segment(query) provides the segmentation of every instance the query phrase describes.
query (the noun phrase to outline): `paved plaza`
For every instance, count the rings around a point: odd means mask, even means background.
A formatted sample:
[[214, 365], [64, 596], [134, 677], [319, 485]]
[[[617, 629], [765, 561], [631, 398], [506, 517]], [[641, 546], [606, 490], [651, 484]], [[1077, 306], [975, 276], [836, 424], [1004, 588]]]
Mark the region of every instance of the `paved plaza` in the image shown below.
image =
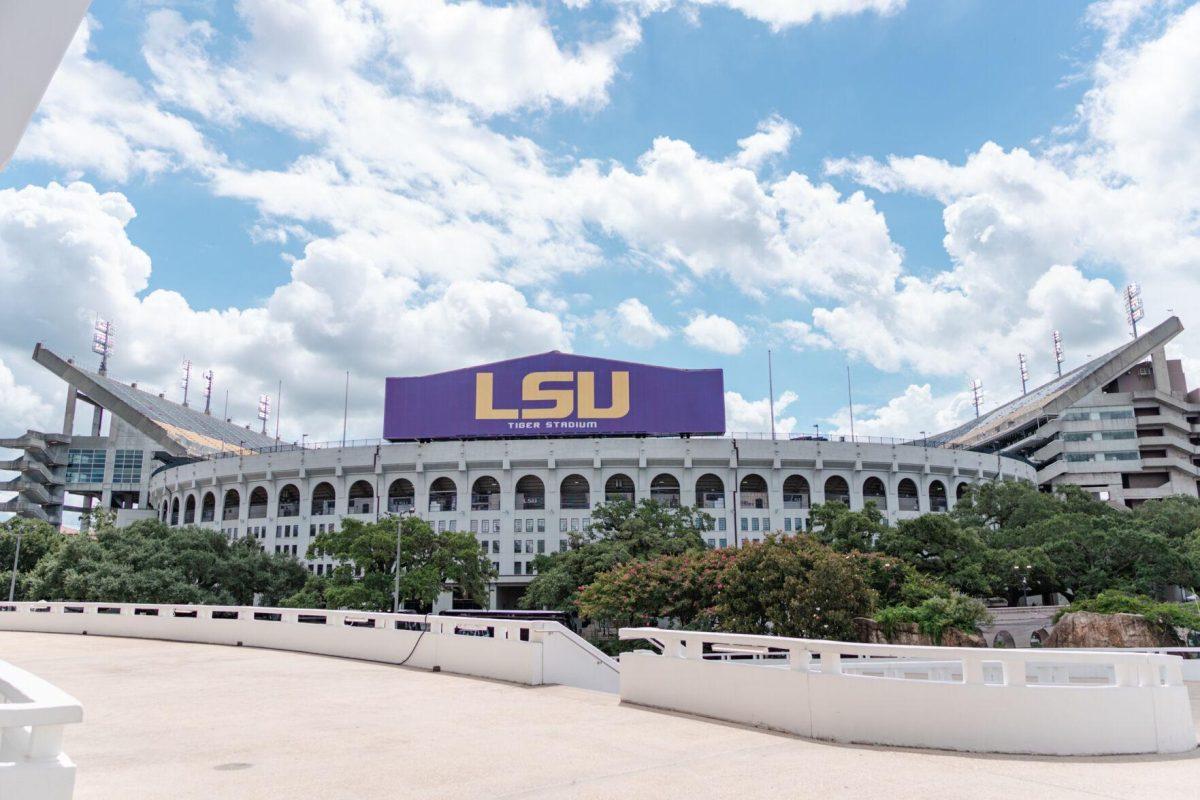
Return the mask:
[[[498, 798], [686, 797], [861, 798], [1195, 798], [1200, 792], [1200, 752], [1178, 757], [1055, 758], [978, 755], [828, 744], [726, 724], [621, 705], [615, 696], [562, 687], [527, 687], [364, 662], [276, 651], [125, 639], [0, 632], [0, 657], [51, 681], [83, 702], [85, 722], [67, 729], [64, 748], [78, 765], [76, 798]], [[1193, 715], [1200, 709], [1200, 687], [1192, 686]]]

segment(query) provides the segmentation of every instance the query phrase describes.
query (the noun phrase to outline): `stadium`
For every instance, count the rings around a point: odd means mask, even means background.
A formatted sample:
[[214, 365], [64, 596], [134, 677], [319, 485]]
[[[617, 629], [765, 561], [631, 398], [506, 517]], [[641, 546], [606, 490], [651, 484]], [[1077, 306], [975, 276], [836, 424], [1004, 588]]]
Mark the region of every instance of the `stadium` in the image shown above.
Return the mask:
[[[350, 517], [372, 521], [389, 514], [417, 513], [439, 529], [473, 532], [497, 569], [491, 603], [496, 608], [512, 608], [533, 576], [533, 557], [565, 547], [569, 533], [588, 527], [591, 509], [603, 501], [653, 499], [665, 504], [701, 507], [712, 519], [704, 536], [713, 547], [738, 546], [773, 532], [807, 530], [809, 508], [821, 502], [842, 502], [857, 510], [872, 501], [890, 521], [950, 510], [970, 483], [1003, 479], [1036, 480], [1036, 469], [1023, 459], [951, 446], [869, 437], [786, 437], [726, 433], [721, 370], [681, 370], [553, 352], [428, 376], [388, 379], [380, 440], [293, 445], [72, 363], [39, 344], [32, 358], [68, 384], [63, 433], [31, 431], [0, 444], [25, 450], [22, 458], [0, 464], [21, 474], [3, 487], [19, 492], [3, 509], [61, 524], [63, 511], [113, 508], [119, 525], [153, 516], [173, 525], [203, 525], [236, 537], [254, 537], [266, 551], [290, 553], [319, 575], [332, 568], [331, 560], [305, 557], [311, 538]], [[74, 434], [76, 406], [81, 401], [93, 407], [91, 432]]]

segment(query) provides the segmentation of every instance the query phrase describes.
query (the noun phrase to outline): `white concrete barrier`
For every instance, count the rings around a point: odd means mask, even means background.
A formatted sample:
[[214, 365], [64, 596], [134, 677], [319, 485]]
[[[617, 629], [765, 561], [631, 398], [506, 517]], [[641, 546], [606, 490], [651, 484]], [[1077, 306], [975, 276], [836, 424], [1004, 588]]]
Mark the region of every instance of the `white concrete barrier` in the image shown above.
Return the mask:
[[7, 800], [65, 800], [73, 795], [75, 766], [62, 750], [64, 726], [82, 721], [82, 708], [79, 702], [59, 689], [34, 675], [5, 662], [0, 662], [0, 767], [0, 798]]
[[556, 683], [616, 693], [618, 664], [556, 621], [529, 621], [309, 609], [149, 604], [53, 602], [0, 604], [0, 630], [130, 637], [267, 648], [391, 663], [532, 685]]
[[634, 628], [620, 630], [621, 640], [647, 639], [661, 647], [661, 654], [646, 650], [621, 654], [620, 695], [627, 702], [779, 730], [811, 738], [845, 742], [983, 752], [1077, 755], [1185, 752], [1196, 747], [1197, 741], [1187, 691], [1180, 674], [1180, 659], [1160, 654], [891, 646], [749, 635]]

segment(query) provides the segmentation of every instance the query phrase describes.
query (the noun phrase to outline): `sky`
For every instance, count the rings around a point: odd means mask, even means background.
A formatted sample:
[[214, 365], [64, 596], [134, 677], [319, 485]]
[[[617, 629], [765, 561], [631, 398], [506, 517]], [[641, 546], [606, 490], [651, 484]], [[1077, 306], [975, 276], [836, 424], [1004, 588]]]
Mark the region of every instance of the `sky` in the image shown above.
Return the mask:
[[552, 349], [680, 367], [723, 368], [729, 431], [769, 429], [767, 351], [773, 351], [776, 425], [781, 432], [849, 431], [848, 369], [856, 434], [910, 436], [947, 429], [974, 414], [967, 381], [982, 381], [984, 411], [1019, 393], [1018, 353], [1027, 354], [1034, 385], [1053, 375], [1052, 330], [1062, 331], [1068, 368], [1128, 341], [1120, 293], [1138, 281], [1150, 325], [1175, 312], [1188, 328], [1171, 350], [1200, 384], [1200, 377], [1200, 81], [1200, 4], [1162, 0], [1056, 0], [545, 0], [533, 2], [266, 0], [208, 1], [103, 0], [94, 3], [0, 185], [0, 293], [9, 300], [0, 337], [0, 419], [9, 433], [60, 422], [63, 387], [29, 359], [35, 341], [89, 365], [92, 322], [108, 318], [118, 331], [109, 374], [180, 397], [181, 362], [215, 372], [214, 404], [239, 422], [253, 421], [259, 394], [272, 394], [284, 440], [339, 438], [345, 371], [351, 372], [350, 438], [380, 436], [384, 377], [434, 372]]

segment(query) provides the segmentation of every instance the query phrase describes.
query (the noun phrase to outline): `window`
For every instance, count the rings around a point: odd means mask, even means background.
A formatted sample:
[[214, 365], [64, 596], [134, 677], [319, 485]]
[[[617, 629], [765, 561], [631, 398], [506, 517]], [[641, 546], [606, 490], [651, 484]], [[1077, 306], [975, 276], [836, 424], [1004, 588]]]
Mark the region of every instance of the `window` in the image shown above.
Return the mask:
[[537, 539], [537, 553], [541, 554], [545, 553], [545, 539]]
[[725, 517], [721, 517], [717, 519], [717, 530], [723, 532], [727, 530], [727, 521]]
[[498, 574], [500, 571], [500, 562], [492, 562], [492, 566], [494, 571]]
[[1067, 453], [1065, 456], [1065, 460], [1069, 462], [1086, 462], [1095, 460], [1095, 454], [1091, 453]]
[[751, 518], [751, 529], [754, 531], [760, 531], [759, 522], [759, 518]]
[[445, 520], [438, 520], [437, 524], [437, 528], [438, 532], [445, 532]]
[[579, 518], [571, 518], [570, 523], [570, 531], [579, 531]]
[[[497, 555], [500, 551], [500, 540], [492, 540], [492, 553]], [[498, 564], [497, 567], [498, 570]]]
[[784, 518], [784, 528], [785, 532], [792, 532], [792, 518]]
[[127, 450], [119, 449], [115, 451], [112, 480], [113, 484], [135, 484], [141, 481], [142, 464], [143, 454], [141, 450]]
[[762, 530], [765, 532], [771, 529], [770, 519], [765, 517], [762, 520]]
[[804, 518], [794, 518], [794, 530], [798, 532], [804, 530]]
[[485, 554], [489, 552], [489, 542], [486, 540], [481, 540], [480, 542], [481, 548], [481, 552]]
[[534, 521], [531, 517], [525, 520], [525, 533], [532, 533], [534, 528]]
[[516, 539], [514, 542], [514, 553], [522, 553], [522, 540]]
[[749, 530], [749, 522], [747, 518], [744, 517], [740, 519], [740, 529], [744, 532]]
[[523, 519], [514, 519], [514, 533], [521, 533], [523, 529]]
[[546, 529], [546, 520], [543, 518], [538, 518], [536, 528], [538, 533], [544, 533]]
[[724, 548], [727, 547], [727, 539], [725, 538], [721, 538], [718, 540], [720, 548]]
[[1138, 460], [1141, 455], [1137, 452], [1111, 452], [1104, 455], [1105, 460]]
[[457, 520], [450, 520], [448, 523], [448, 530], [452, 532], [457, 531]]
[[521, 561], [513, 561], [513, 574], [517, 575], [521, 574]]
[[479, 528], [479, 521], [475, 519], [470, 520], [470, 529], [472, 533], [477, 533]]
[[534, 547], [532, 538], [525, 540], [525, 552], [531, 554], [534, 552]]
[[1093, 439], [1093, 432], [1064, 432], [1063, 437], [1064, 441], [1073, 442], [1088, 441]]
[[590, 523], [590, 517], [581, 517], [581, 527], [585, 530], [589, 527]]
[[568, 522], [567, 518], [559, 518], [559, 529], [560, 533], [567, 531]]
[[501, 520], [496, 518], [493, 522], [493, 533], [501, 533]]
[[1103, 440], [1119, 440], [1136, 438], [1136, 434], [1135, 431], [1129, 430], [1122, 430], [1118, 431], [1105, 431], [1100, 434], [1100, 438]]
[[102, 483], [104, 479], [104, 472], [106, 457], [106, 450], [78, 449], [69, 449], [66, 470], [66, 483]]
[[559, 552], [565, 552], [567, 549], [567, 539], [560, 539], [559, 542], [559, 549], [558, 547]]
[[716, 546], [716, 540], [712, 538], [711, 538], [706, 541], [710, 549], [711, 548], [715, 548]]

